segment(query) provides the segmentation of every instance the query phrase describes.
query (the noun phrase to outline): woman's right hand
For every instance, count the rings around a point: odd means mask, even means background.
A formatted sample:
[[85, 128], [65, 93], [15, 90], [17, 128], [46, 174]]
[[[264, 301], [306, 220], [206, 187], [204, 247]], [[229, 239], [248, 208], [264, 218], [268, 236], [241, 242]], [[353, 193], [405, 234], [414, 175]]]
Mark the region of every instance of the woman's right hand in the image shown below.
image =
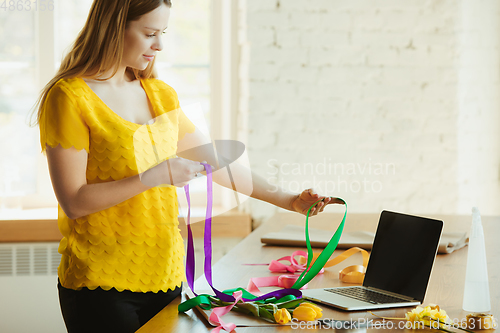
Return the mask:
[[[164, 184], [172, 185], [178, 187], [183, 187], [196, 177], [197, 173], [201, 173], [205, 171], [205, 167], [201, 163], [179, 157], [171, 158], [144, 172], [141, 176], [141, 182], [146, 185], [152, 187], [158, 186]], [[202, 163], [207, 163], [205, 160]]]

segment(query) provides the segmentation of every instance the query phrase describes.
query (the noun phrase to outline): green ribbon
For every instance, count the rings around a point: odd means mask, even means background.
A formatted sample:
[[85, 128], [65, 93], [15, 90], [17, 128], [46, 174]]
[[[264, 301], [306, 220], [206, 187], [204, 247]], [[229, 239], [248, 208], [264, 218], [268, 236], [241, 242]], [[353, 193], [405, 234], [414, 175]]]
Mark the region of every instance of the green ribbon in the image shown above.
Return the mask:
[[196, 297], [191, 299], [189, 299], [181, 303], [178, 307], [178, 311], [183, 313], [197, 306], [199, 306], [204, 309], [207, 310], [211, 309], [212, 305], [211, 304], [210, 295], [205, 294], [201, 294]]
[[306, 244], [308, 252], [306, 270], [303, 271], [297, 280], [291, 288], [299, 289], [309, 282], [313, 278], [319, 273], [335, 250], [338, 244], [344, 227], [347, 211], [347, 204], [342, 198], [337, 198], [343, 202], [345, 206], [345, 212], [341, 223], [332, 237], [325, 248], [318, 257], [311, 268], [310, 265], [313, 257], [313, 253], [312, 248], [310, 243], [309, 230], [308, 228], [309, 224], [308, 219], [310, 210], [319, 202], [325, 199], [320, 200], [310, 207], [307, 213], [306, 218], [305, 232], [306, 240]]

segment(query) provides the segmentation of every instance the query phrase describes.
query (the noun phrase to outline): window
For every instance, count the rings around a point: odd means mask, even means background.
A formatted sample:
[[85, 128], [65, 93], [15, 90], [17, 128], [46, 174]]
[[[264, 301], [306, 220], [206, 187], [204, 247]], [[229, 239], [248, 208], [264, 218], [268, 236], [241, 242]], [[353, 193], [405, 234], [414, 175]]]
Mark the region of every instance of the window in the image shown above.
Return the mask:
[[[2, 141], [0, 148], [0, 185], [1, 209], [24, 209], [48, 207], [55, 207], [57, 203], [52, 189], [45, 158], [40, 152], [38, 127], [30, 128], [28, 124], [28, 114], [44, 84], [52, 78], [62, 59], [84, 24], [91, 6], [92, 0], [66, 0], [54, 2], [50, 10], [18, 10], [0, 9], [0, 137]], [[194, 104], [201, 106], [208, 129], [214, 124], [211, 119], [219, 119], [211, 113], [211, 72], [215, 69], [210, 67], [211, 24], [211, 2], [204, 0], [193, 0], [189, 1], [174, 1], [169, 24], [164, 40], [164, 50], [157, 55], [156, 67], [160, 78], [177, 91], [182, 107], [187, 109]], [[196, 192], [204, 188], [203, 179], [189, 186], [194, 198]], [[214, 204], [220, 204], [215, 197]]]
[[7, 3], [6, 7], [0, 9], [0, 138], [1, 142], [0, 147], [0, 187], [1, 209], [19, 209], [22, 205], [23, 196], [31, 195], [36, 191], [37, 179], [37, 155], [39, 151], [37, 143], [38, 131], [26, 125], [25, 119], [33, 102], [33, 97], [37, 94], [35, 56], [35, 11], [18, 10], [18, 8]]

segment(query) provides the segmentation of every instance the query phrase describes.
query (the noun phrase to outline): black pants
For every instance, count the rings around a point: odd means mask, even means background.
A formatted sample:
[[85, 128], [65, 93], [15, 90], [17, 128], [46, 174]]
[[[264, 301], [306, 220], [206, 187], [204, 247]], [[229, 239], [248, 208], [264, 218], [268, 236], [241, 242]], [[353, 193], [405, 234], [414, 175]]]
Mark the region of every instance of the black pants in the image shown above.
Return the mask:
[[78, 290], [64, 288], [58, 281], [59, 298], [62, 313], [68, 333], [97, 333], [101, 332], [112, 333], [116, 332], [121, 333], [134, 332], [160, 311], [174, 299], [180, 295], [182, 288], [178, 287], [174, 290], [170, 290], [166, 292], [159, 291], [158, 293], [148, 292], [144, 293], [140, 292], [133, 292], [126, 290], [120, 292], [113, 288], [108, 291], [99, 288], [92, 290], [85, 288]]

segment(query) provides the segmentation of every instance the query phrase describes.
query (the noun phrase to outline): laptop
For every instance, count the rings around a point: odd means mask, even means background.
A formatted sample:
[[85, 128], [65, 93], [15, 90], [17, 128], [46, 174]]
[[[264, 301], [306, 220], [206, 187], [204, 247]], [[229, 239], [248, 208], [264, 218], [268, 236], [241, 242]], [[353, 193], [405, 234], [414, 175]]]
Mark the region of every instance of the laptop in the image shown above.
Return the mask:
[[303, 297], [313, 301], [349, 311], [414, 306], [423, 303], [428, 283], [435, 258], [437, 252], [443, 226], [443, 221], [388, 211], [383, 211], [381, 214], [365, 276], [362, 286], [356, 286], [314, 289], [306, 289], [302, 291]]

